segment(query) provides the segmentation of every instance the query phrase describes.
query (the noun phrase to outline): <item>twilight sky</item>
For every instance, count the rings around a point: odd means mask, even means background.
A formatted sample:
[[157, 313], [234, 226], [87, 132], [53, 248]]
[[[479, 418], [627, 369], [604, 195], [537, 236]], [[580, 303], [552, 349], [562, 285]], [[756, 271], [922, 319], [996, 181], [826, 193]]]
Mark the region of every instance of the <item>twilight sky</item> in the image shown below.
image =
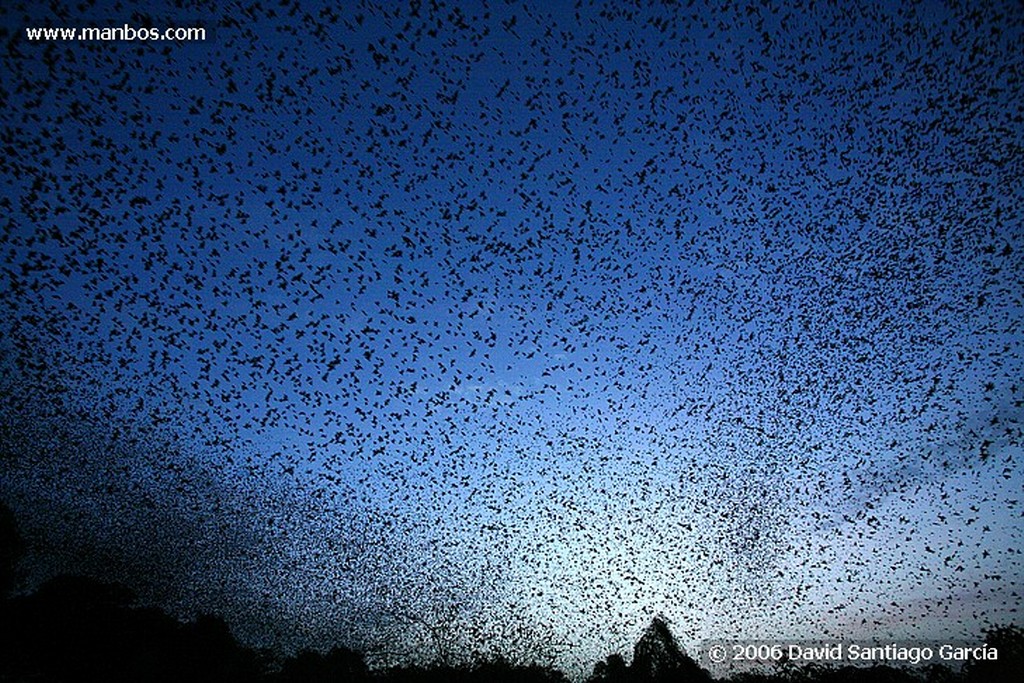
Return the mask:
[[[220, 611], [248, 643], [357, 646], [378, 662], [430, 659], [448, 648], [554, 661], [572, 673], [630, 645], [653, 614], [663, 613], [691, 651], [702, 638], [969, 636], [992, 624], [1020, 623], [1024, 276], [1024, 10], [1018, 2], [789, 4], [536, 3], [282, 3], [176, 3], [137, 13], [123, 2], [3, 4], [0, 276], [0, 496], [16, 513], [29, 544], [29, 582], [63, 570], [123, 581], [177, 614]], [[27, 27], [206, 27], [205, 42], [29, 41]]]

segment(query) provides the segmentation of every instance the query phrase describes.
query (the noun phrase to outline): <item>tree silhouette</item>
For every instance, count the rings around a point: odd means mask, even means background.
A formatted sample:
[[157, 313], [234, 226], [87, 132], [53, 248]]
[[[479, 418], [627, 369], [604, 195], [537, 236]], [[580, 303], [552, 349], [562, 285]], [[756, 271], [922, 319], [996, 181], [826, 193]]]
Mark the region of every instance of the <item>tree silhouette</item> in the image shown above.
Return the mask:
[[628, 668], [622, 656], [617, 653], [609, 655], [605, 660], [595, 664], [592, 674], [588, 680], [593, 683], [615, 683], [628, 680]]
[[221, 618], [205, 616], [190, 624], [184, 624], [158, 609], [135, 606], [135, 595], [123, 586], [78, 576], [58, 576], [44, 583], [35, 593], [8, 600], [0, 620], [0, 628], [10, 635], [3, 640], [4, 651], [0, 652], [0, 680], [76, 681], [99, 680], [115, 683], [132, 681], [245, 683], [255, 681], [260, 673], [255, 653], [238, 644]]
[[610, 655], [604, 662], [600, 662], [596, 665], [589, 681], [607, 683], [627, 682], [636, 683], [709, 683], [711, 678], [696, 662], [682, 651], [665, 620], [660, 617], [655, 617], [635, 645], [632, 662], [627, 667], [619, 654]]
[[[420, 627], [426, 635], [422, 644], [435, 656], [431, 666], [396, 666], [370, 672], [362, 653], [338, 646], [324, 654], [304, 649], [283, 661], [279, 670], [269, 671], [256, 652], [239, 644], [221, 616], [205, 614], [186, 624], [155, 608], [139, 607], [135, 593], [125, 586], [82, 576], [62, 575], [42, 583], [34, 593], [11, 596], [24, 546], [13, 512], [0, 502], [0, 578], [6, 598], [0, 601], [0, 631], [8, 635], [0, 641], [0, 681], [56, 682], [98, 680], [121, 683], [130, 681], [220, 683], [365, 683], [371, 680], [388, 683], [566, 683], [565, 675], [553, 668], [492, 655], [484, 661], [478, 651], [460, 651], [476, 641], [458, 630], [465, 626], [456, 607], [430, 609], [423, 613], [402, 613], [399, 622]], [[1003, 683], [1017, 680], [1024, 667], [1024, 628], [1008, 624], [986, 631], [984, 643], [998, 652], [998, 659], [969, 662], [961, 672], [939, 664], [914, 672], [889, 666], [829, 666], [787, 663], [773, 672], [739, 673], [728, 679], [733, 683]], [[682, 650], [664, 618], [655, 617], [635, 644], [629, 665], [620, 654], [613, 654], [595, 665], [587, 683], [711, 683], [710, 675]]]
[[344, 647], [334, 647], [326, 655], [309, 650], [303, 650], [284, 661], [277, 679], [281, 683], [324, 683], [353, 682], [368, 680], [368, 673], [366, 665], [360, 653]]
[[1018, 680], [1024, 668], [1024, 629], [1014, 625], [1006, 625], [986, 630], [984, 641], [986, 645], [997, 650], [998, 660], [971, 660], [965, 666], [966, 677], [969, 683], [1007, 683]]

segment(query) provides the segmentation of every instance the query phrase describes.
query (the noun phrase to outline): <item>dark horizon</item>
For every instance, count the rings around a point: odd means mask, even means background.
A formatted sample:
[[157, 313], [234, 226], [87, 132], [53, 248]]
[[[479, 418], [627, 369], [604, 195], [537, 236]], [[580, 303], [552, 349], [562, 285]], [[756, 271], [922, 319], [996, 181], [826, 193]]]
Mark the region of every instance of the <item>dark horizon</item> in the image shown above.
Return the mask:
[[[139, 601], [137, 595], [123, 585], [72, 575], [53, 576], [34, 591], [19, 590], [18, 563], [25, 549], [11, 511], [0, 506], [0, 554], [3, 583], [0, 588], [0, 624], [9, 635], [0, 646], [0, 675], [10, 680], [83, 680], [216, 681], [220, 683], [313, 683], [330, 681], [403, 683], [440, 681], [542, 683], [567, 683], [571, 679], [538, 652], [511, 660], [505, 654], [447, 651], [440, 648], [418, 663], [368, 665], [367, 653], [337, 645], [319, 649], [302, 648], [292, 652], [246, 646], [237, 640], [229, 624], [218, 614], [200, 614], [186, 623]], [[585, 677], [586, 683], [782, 683], [786, 681], [900, 682], [988, 683], [1015, 680], [1024, 662], [1024, 628], [1006, 625], [990, 628], [969, 644], [922, 647], [918, 644], [836, 643], [821, 647], [806, 644], [770, 645], [768, 639], [756, 645], [723, 639], [694, 656], [679, 644], [668, 621], [661, 615], [652, 618], [627, 657], [615, 652], [594, 663]], [[825, 654], [837, 649], [851, 653], [846, 657]], [[879, 652], [865, 659], [856, 649]], [[899, 652], [909, 651], [917, 660]]]

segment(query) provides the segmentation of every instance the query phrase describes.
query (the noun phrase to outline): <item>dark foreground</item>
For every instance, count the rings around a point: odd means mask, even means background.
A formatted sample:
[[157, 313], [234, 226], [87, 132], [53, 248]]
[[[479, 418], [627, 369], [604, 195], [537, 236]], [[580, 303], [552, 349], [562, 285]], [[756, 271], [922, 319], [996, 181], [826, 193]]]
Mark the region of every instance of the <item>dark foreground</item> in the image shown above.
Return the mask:
[[[279, 659], [240, 645], [222, 618], [208, 615], [185, 624], [157, 609], [134, 606], [132, 593], [121, 586], [70, 575], [50, 580], [33, 593], [7, 599], [0, 603], [0, 633], [6, 633], [0, 648], [0, 682], [48, 682], [99, 681], [116, 682], [318, 683], [325, 682], [426, 683], [458, 682], [471, 683], [561, 683], [568, 679], [558, 670], [536, 665], [517, 665], [500, 659], [461, 667], [439, 664], [433, 666], [369, 670], [361, 653], [339, 647], [324, 653], [304, 651]], [[742, 683], [856, 683], [887, 682], [973, 683], [1015, 681], [1024, 669], [1024, 629], [1004, 627], [987, 632], [987, 644], [999, 647], [999, 661], [978, 663], [958, 671], [939, 666], [909, 672], [887, 667], [859, 668], [849, 667], [781, 666], [768, 673], [735, 675], [732, 680]], [[596, 664], [589, 680], [593, 683], [708, 683], [712, 678], [678, 647], [666, 623], [656, 618], [638, 641], [629, 664], [618, 654]]]

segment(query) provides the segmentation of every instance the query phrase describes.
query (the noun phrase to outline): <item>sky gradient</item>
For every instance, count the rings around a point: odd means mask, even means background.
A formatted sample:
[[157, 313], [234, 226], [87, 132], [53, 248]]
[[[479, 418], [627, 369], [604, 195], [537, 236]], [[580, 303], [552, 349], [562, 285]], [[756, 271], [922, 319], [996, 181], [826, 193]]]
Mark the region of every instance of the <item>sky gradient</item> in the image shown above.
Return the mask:
[[[365, 649], [378, 662], [432, 659], [445, 647], [551, 660], [576, 672], [612, 651], [626, 651], [652, 616], [662, 612], [689, 649], [704, 638], [974, 636], [988, 624], [1020, 623], [1022, 351], [1024, 256], [1024, 14], [1019, 3], [868, 3], [861, 7], [589, 3], [239, 4], [224, 8], [154, 5], [145, 16], [114, 2], [4, 7], [0, 360], [3, 449], [0, 490], [29, 539], [31, 577], [72, 570], [124, 581], [178, 614], [218, 611], [250, 642], [289, 646], [337, 642]], [[203, 43], [28, 41], [26, 27], [121, 26], [206, 27]]]

